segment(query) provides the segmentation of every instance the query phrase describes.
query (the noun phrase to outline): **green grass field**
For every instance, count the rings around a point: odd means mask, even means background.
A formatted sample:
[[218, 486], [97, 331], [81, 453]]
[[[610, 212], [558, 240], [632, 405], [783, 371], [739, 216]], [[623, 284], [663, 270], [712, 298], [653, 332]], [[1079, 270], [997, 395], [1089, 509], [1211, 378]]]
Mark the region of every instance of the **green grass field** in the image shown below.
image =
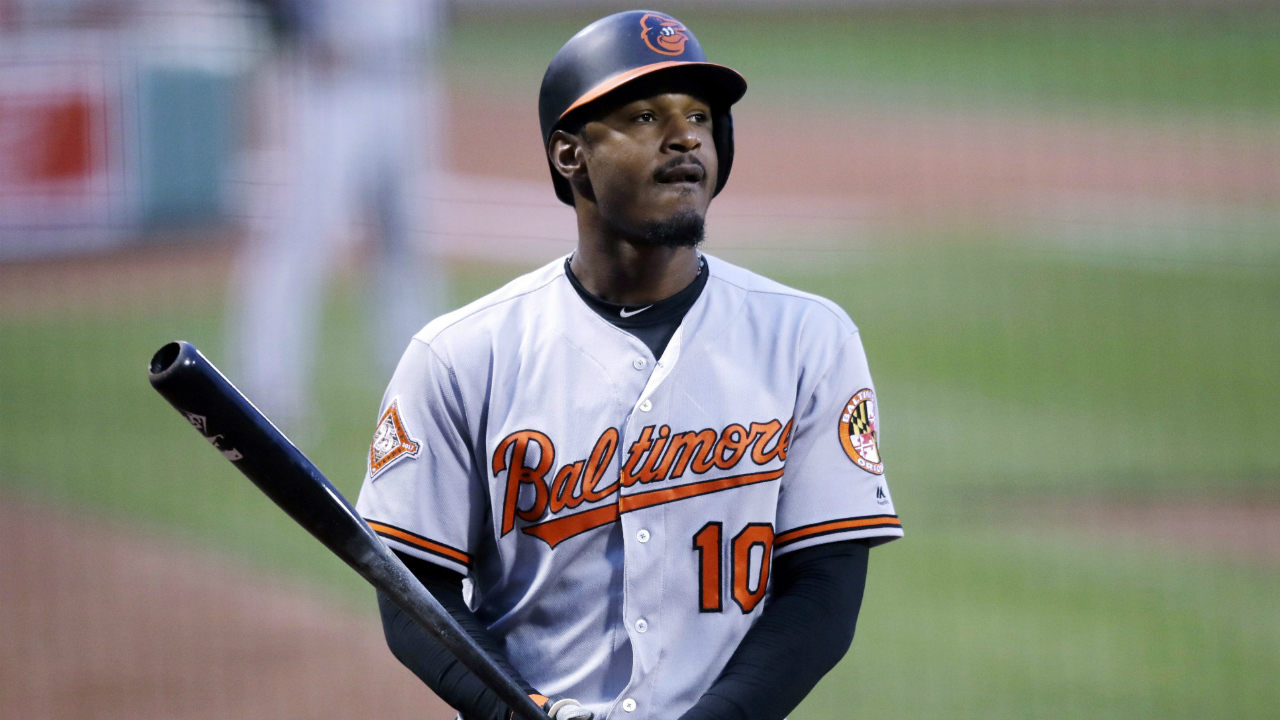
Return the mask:
[[791, 717], [801, 720], [856, 717], [931, 718], [1107, 718], [1116, 720], [1186, 718], [1272, 718], [1280, 697], [1273, 673], [1280, 658], [1280, 616], [1274, 599], [1280, 594], [1280, 572], [1196, 561], [1082, 541], [1079, 535], [1016, 533], [990, 527], [909, 527], [907, 539], [873, 551], [869, 586], [852, 652]]
[[911, 492], [920, 477], [931, 493], [975, 490], [1146, 493], [1192, 488], [1233, 491], [1257, 485], [1274, 486], [1280, 466], [1280, 445], [1272, 441], [1280, 429], [1280, 309], [1275, 302], [1280, 266], [1263, 273], [1225, 273], [1189, 265], [1156, 270], [1122, 265], [1099, 265], [1063, 254], [957, 242], [953, 245], [870, 251], [799, 274], [778, 273], [782, 279], [838, 300], [861, 326], [884, 406], [885, 450], [889, 458], [900, 454]]

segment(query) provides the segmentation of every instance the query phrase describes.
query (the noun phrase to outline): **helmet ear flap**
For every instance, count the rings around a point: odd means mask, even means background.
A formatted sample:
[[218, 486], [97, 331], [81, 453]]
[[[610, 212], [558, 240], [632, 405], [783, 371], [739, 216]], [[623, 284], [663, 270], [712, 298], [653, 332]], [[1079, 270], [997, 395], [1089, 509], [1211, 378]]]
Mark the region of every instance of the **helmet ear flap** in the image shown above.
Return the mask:
[[564, 203], [575, 207], [574, 197], [571, 186], [567, 179], [558, 173], [553, 166], [550, 166], [550, 161], [548, 161], [555, 191], [557, 198]]
[[547, 147], [543, 149], [548, 155], [548, 165], [557, 198], [562, 202], [570, 206], [575, 206], [574, 196], [571, 182], [557, 171], [550, 157], [550, 139], [556, 130], [563, 130], [571, 134], [579, 134], [590, 115], [590, 111], [586, 106], [568, 112], [545, 131]]
[[718, 195], [727, 182], [734, 159], [734, 143], [733, 122], [731, 113], [727, 107], [718, 112], [713, 112], [712, 125], [713, 140], [717, 154], [717, 161], [718, 167], [716, 185], [713, 196]]

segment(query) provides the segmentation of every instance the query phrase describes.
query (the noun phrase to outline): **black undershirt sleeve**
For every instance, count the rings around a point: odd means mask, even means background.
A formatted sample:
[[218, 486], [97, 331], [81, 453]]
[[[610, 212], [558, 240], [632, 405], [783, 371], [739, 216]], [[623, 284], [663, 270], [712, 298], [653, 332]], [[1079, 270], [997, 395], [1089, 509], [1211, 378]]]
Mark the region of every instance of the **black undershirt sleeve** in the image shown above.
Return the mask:
[[862, 541], [841, 541], [797, 550], [775, 559], [772, 593], [759, 617], [710, 688], [679, 720], [783, 720], [842, 658], [851, 646], [865, 585], [870, 545]]
[[[507, 705], [475, 675], [459, 662], [415, 621], [379, 591], [378, 602], [386, 640], [394, 656], [448, 704], [460, 712], [465, 720], [506, 720], [510, 717]], [[462, 589], [463, 575], [408, 555], [395, 553], [463, 628], [527, 694], [537, 691], [512, 667], [499, 642], [469, 608], [463, 598]]]

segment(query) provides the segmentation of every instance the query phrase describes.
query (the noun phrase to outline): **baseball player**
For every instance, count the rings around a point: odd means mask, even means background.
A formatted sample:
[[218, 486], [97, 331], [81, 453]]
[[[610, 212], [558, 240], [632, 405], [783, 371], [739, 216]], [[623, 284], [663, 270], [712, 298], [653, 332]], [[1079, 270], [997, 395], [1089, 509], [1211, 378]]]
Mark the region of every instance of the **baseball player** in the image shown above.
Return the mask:
[[[357, 509], [481, 645], [555, 718], [781, 720], [841, 658], [851, 643], [864, 586], [869, 547], [903, 535], [883, 474], [875, 394], [858, 330], [840, 307], [697, 251], [709, 202], [726, 184], [733, 158], [731, 106], [745, 94], [746, 82], [732, 69], [708, 63], [697, 40], [681, 22], [663, 13], [631, 10], [601, 19], [572, 37], [552, 60], [541, 87], [538, 111], [555, 193], [577, 213], [577, 250], [432, 323], [414, 337], [384, 397]], [[507, 707], [384, 597], [380, 603], [388, 643], [396, 656], [466, 718], [506, 718]]]
[[426, 206], [438, 153], [439, 100], [432, 62], [439, 11], [435, 0], [257, 0], [268, 6], [281, 35], [271, 100], [280, 107], [283, 136], [280, 158], [283, 174], [277, 193], [266, 193], [265, 218], [252, 229], [239, 263], [231, 303], [231, 344], [242, 387], [281, 425], [305, 436], [311, 411], [311, 383], [317, 350], [324, 285], [354, 238], [358, 219], [371, 220], [370, 267], [376, 288], [370, 290], [369, 345], [384, 377], [390, 374], [408, 336], [444, 308], [446, 275], [429, 231], [431, 218]]

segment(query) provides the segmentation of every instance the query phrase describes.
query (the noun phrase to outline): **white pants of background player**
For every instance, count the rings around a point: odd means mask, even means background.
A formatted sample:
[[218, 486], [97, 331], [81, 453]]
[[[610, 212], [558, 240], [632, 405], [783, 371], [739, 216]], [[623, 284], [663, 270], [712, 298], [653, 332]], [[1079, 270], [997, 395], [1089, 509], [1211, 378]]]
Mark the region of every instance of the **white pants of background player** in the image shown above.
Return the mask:
[[438, 157], [439, 91], [434, 79], [419, 72], [333, 71], [302, 62], [282, 62], [271, 102], [278, 103], [282, 153], [273, 172], [279, 183], [259, 188], [271, 196], [240, 260], [232, 305], [232, 352], [237, 383], [258, 406], [281, 426], [303, 432], [316, 425], [309, 421], [311, 388], [319, 347], [320, 319], [326, 281], [339, 261], [352, 257], [352, 240], [363, 237], [374, 256], [357, 263], [374, 272], [369, 281], [368, 357], [376, 363], [380, 381], [386, 381], [412, 335], [445, 307], [445, 278], [428, 230], [430, 193]]

